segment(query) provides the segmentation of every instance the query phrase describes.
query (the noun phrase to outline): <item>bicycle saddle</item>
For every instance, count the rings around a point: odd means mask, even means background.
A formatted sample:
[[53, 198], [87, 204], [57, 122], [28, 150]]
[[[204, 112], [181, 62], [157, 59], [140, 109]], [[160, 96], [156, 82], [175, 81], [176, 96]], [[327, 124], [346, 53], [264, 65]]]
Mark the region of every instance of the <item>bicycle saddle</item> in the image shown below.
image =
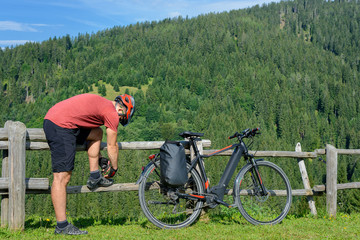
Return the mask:
[[201, 137], [205, 134], [203, 133], [198, 133], [187, 131], [182, 133], [181, 133], [178, 135], [184, 138], [199, 137]]

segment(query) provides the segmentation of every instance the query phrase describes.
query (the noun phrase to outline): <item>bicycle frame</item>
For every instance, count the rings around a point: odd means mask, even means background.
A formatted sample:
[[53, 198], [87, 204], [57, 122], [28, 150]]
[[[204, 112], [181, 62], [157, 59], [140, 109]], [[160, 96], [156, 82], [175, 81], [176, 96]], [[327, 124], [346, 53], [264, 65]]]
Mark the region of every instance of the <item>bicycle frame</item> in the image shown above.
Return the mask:
[[[191, 166], [189, 171], [197, 166], [199, 166], [200, 174], [203, 179], [205, 186], [206, 193], [215, 194], [218, 198], [219, 203], [226, 205], [228, 205], [222, 201], [225, 194], [226, 189], [231, 179], [242, 156], [244, 156], [246, 160], [252, 156], [248, 154], [248, 150], [244, 142], [242, 141], [238, 143], [231, 145], [207, 155], [200, 155], [196, 142], [200, 139], [194, 138], [196, 139], [190, 139], [190, 142], [195, 152], [195, 158], [191, 162]], [[205, 168], [203, 164], [203, 158], [208, 158], [215, 155], [219, 154], [230, 149], [234, 149], [234, 150], [217, 185], [209, 189], [209, 181], [206, 175]]]

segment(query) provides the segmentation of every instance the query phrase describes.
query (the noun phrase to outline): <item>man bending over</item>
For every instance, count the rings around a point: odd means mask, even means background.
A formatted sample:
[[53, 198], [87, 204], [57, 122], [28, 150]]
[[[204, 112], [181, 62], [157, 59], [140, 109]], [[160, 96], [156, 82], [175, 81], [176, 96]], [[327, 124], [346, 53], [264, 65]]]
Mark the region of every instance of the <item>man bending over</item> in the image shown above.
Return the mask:
[[[76, 235], [87, 234], [87, 231], [82, 231], [67, 221], [66, 212], [66, 189], [67, 185], [70, 180], [74, 164], [76, 149], [76, 145], [87, 143], [87, 147], [90, 169], [90, 175], [86, 185], [91, 191], [98, 187], [107, 187], [113, 185], [113, 179], [110, 179], [116, 174], [118, 167], [118, 154], [119, 150], [117, 142], [117, 129], [120, 122], [125, 127], [130, 121], [135, 109], [135, 102], [133, 97], [126, 94], [117, 96], [113, 102], [100, 96], [92, 94], [81, 94], [62, 101], [53, 106], [47, 113], [44, 119], [43, 127], [51, 152], [53, 177], [54, 177], [51, 189], [51, 195], [57, 222], [55, 234], [61, 234]], [[104, 177], [100, 173], [99, 168], [100, 148], [103, 132], [100, 126], [106, 126], [107, 144], [107, 151], [111, 167]]]

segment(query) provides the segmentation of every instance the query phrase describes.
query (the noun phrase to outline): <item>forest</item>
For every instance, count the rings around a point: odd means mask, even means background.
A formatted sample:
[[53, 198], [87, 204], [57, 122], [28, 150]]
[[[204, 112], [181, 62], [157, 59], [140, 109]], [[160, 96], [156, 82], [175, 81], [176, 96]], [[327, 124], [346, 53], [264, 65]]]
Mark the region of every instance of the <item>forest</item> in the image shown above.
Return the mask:
[[[227, 137], [246, 128], [260, 127], [262, 134], [256, 138], [250, 150], [279, 150], [294, 151], [297, 142], [301, 143], [303, 152], [324, 148], [327, 143], [339, 148], [360, 149], [360, 2], [356, 0], [293, 0], [225, 12], [204, 14], [193, 18], [181, 17], [151, 22], [141, 22], [126, 26], [119, 26], [94, 33], [80, 33], [76, 36], [54, 36], [40, 43], [32, 43], [0, 50], [0, 127], [8, 120], [21, 121], [29, 128], [41, 128], [45, 114], [55, 103], [75, 95], [89, 92], [98, 94], [112, 100], [119, 93], [128, 93], [134, 96], [136, 103], [136, 111], [131, 123], [118, 129], [118, 141], [149, 141], [181, 138], [177, 135], [186, 130], [205, 133], [204, 139], [210, 139], [212, 143], [211, 149], [219, 149], [232, 143]], [[69, 215], [84, 216], [101, 216], [104, 212], [121, 217], [137, 216], [139, 209], [136, 193], [71, 194], [68, 198]], [[125, 171], [116, 175], [115, 182], [135, 182], [150, 151], [120, 151], [119, 163]], [[46, 151], [27, 151], [26, 177], [52, 177], [50, 153]], [[360, 181], [360, 167], [359, 156], [339, 156], [338, 183]], [[50, 195], [26, 195], [27, 214], [53, 215]], [[345, 212], [360, 211], [360, 190], [347, 190], [338, 192], [339, 211]], [[89, 172], [86, 153], [78, 153], [70, 185], [85, 185]], [[293, 189], [303, 188], [296, 159], [270, 159], [282, 167], [291, 180]], [[315, 159], [305, 161], [312, 186], [325, 183], [325, 164]], [[207, 170], [216, 183], [219, 166], [225, 167], [227, 157], [215, 157], [206, 162]], [[305, 198], [296, 197], [292, 209], [293, 214], [305, 214], [309, 212]], [[315, 201], [319, 209], [325, 209], [325, 197], [317, 197]]]

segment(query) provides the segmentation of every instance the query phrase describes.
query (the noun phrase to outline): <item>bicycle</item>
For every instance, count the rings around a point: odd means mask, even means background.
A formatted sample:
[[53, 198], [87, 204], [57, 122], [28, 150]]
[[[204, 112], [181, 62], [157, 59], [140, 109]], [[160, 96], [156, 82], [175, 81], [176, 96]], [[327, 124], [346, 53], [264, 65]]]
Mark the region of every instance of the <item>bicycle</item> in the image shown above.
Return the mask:
[[[254, 156], [248, 152], [248, 148], [243, 140], [246, 138], [251, 138], [260, 133], [258, 128], [253, 129], [247, 129], [239, 133], [237, 132], [228, 139], [237, 138], [238, 142], [207, 155], [201, 155], [196, 143], [205, 134], [201, 133], [185, 132], [179, 134], [182, 138], [187, 138], [195, 153], [195, 157], [191, 161], [187, 159], [188, 180], [186, 184], [180, 187], [173, 188], [168, 186], [160, 181], [160, 158], [159, 153], [151, 155], [149, 164], [144, 168], [137, 182], [139, 185], [139, 199], [141, 208], [145, 215], [152, 223], [158, 227], [166, 229], [173, 229], [186, 227], [197, 220], [203, 208], [214, 208], [219, 205], [223, 205], [229, 208], [236, 207], [247, 221], [255, 225], [262, 224], [276, 224], [282, 221], [286, 216], [289, 211], [292, 201], [291, 186], [288, 178], [282, 169], [273, 163], [260, 159], [254, 159]], [[234, 150], [224, 171], [218, 184], [214, 187], [210, 187], [203, 163], [203, 159], [205, 159], [231, 149], [235, 149]], [[242, 156], [246, 162], [235, 178], [232, 195], [233, 195], [233, 202], [231, 205], [223, 200], [226, 193], [228, 185]]]

